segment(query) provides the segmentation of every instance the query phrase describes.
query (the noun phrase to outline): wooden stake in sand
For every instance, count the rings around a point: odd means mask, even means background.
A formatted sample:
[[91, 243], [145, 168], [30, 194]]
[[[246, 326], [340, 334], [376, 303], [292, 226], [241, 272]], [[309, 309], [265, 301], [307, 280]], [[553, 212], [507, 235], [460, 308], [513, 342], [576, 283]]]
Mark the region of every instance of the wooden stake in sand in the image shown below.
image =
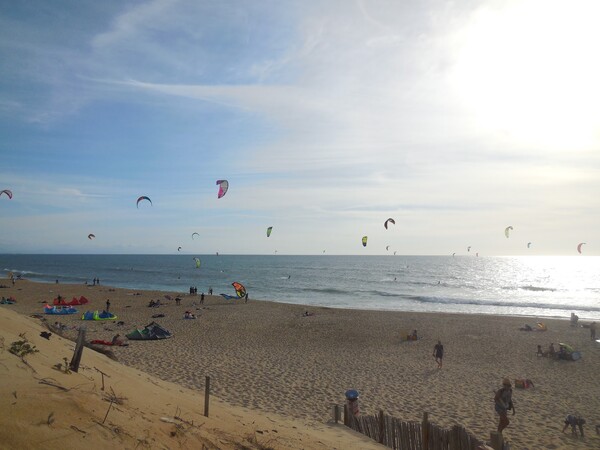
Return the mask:
[[106, 374], [97, 368], [95, 366], [94, 369], [101, 373], [102, 385], [101, 389], [103, 392], [105, 388], [104, 381], [104, 376], [105, 376], [109, 378], [111, 377], [107, 374]]
[[86, 330], [85, 326], [80, 326], [79, 331], [76, 343], [75, 351], [69, 366], [70, 370], [74, 372], [78, 372], [79, 367], [82, 353], [85, 341], [85, 334]]
[[209, 416], [209, 404], [210, 384], [210, 377], [206, 375], [205, 382], [205, 397], [204, 412], [204, 416], [207, 417]]

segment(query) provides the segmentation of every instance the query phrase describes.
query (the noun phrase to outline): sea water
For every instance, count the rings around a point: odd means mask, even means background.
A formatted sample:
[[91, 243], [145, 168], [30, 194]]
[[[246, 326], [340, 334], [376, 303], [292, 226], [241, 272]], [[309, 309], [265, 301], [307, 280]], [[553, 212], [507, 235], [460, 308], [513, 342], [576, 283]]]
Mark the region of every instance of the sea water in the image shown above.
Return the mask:
[[231, 282], [237, 281], [245, 285], [251, 300], [269, 300], [286, 303], [371, 310], [470, 313], [568, 318], [573, 311], [583, 319], [600, 319], [600, 257], [584, 257], [566, 256], [559, 257], [383, 256], [337, 256], [329, 255], [307, 256], [265, 255], [196, 255], [202, 263], [198, 269], [192, 255], [0, 255], [0, 276], [12, 273], [33, 281], [83, 284], [97, 277], [102, 285], [133, 289], [147, 289], [174, 292], [189, 292], [190, 285], [197, 287], [199, 293], [212, 288], [214, 294], [235, 295]]

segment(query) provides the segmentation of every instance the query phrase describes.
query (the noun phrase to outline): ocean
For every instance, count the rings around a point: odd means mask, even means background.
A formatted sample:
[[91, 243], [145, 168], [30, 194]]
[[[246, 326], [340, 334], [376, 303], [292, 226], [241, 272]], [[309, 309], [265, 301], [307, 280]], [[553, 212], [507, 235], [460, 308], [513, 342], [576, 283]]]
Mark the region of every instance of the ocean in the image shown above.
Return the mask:
[[[190, 285], [197, 287], [199, 293], [213, 289], [213, 294], [236, 295], [231, 283], [235, 281], [245, 284], [250, 300], [269, 300], [285, 303], [369, 310], [466, 313], [568, 318], [573, 311], [583, 319], [600, 320], [600, 257], [578, 256], [545, 257], [539, 256], [515, 257], [437, 256], [371, 256], [201, 255], [20, 255], [0, 255], [0, 276], [12, 273], [33, 281], [84, 284], [98, 277], [102, 285], [138, 290], [145, 289], [173, 292], [189, 292]], [[195, 256], [200, 259], [200, 267], [196, 269]]]

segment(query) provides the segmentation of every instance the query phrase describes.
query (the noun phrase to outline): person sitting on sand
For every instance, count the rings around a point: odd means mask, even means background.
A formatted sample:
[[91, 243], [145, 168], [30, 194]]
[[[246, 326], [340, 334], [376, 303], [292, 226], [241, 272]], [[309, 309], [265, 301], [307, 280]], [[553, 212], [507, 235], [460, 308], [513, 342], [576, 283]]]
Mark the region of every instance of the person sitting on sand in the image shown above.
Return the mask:
[[120, 337], [120, 334], [116, 334], [112, 339], [112, 341], [111, 341], [113, 345], [121, 345], [123, 341], [122, 340]]
[[565, 419], [563, 428], [562, 432], [565, 433], [566, 430], [570, 425], [572, 429], [572, 434], [576, 436], [577, 434], [576, 427], [578, 427], [582, 437], [584, 437], [583, 425], [587, 422], [579, 415], [568, 415]]
[[556, 351], [552, 342], [549, 347], [548, 356], [551, 358], [555, 358], [556, 356]]
[[184, 315], [184, 319], [196, 319], [196, 317], [193, 313], [189, 311], [185, 311]]
[[541, 357], [547, 356], [548, 355], [544, 352], [543, 351], [541, 345], [538, 345], [537, 348], [536, 356]]
[[415, 340], [415, 342], [418, 338], [417, 334], [417, 330], [416, 329], [408, 336], [408, 340]]

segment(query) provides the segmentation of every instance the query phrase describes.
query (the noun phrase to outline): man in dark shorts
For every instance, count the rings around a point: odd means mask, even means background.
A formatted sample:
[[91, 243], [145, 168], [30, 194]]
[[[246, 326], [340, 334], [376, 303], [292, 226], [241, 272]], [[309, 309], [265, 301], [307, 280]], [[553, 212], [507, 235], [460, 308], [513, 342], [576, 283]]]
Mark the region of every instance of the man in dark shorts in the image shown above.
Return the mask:
[[438, 365], [438, 369], [441, 369], [442, 367], [443, 354], [444, 352], [443, 346], [440, 340], [438, 340], [438, 342], [434, 347], [433, 351], [433, 355]]

